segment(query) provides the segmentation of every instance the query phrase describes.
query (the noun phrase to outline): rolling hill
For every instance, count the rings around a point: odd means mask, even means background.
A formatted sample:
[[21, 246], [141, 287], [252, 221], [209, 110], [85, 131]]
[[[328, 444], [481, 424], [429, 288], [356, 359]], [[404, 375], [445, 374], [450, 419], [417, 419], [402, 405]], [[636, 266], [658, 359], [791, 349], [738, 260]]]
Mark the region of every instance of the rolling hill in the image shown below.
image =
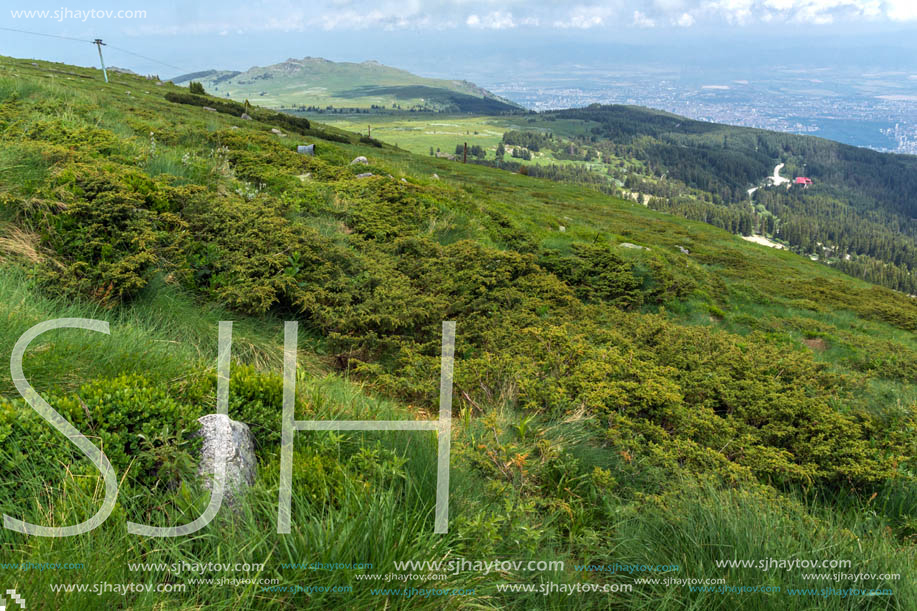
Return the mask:
[[519, 106], [467, 81], [430, 79], [372, 61], [359, 63], [335, 62], [320, 58], [307, 57], [302, 59], [291, 59], [267, 67], [253, 67], [243, 72], [212, 70], [182, 75], [171, 80], [178, 85], [194, 81], [201, 82], [209, 93], [241, 101], [245, 99], [266, 107], [295, 109], [304, 107], [316, 111], [329, 107], [355, 109], [393, 109], [495, 114], [518, 111]]
[[[917, 156], [883, 153], [815, 137], [697, 121], [652, 109], [619, 105], [588, 107], [502, 117], [477, 117], [404, 114], [373, 119], [373, 134], [418, 153], [455, 154], [467, 142], [472, 162], [598, 188], [612, 195], [633, 199], [654, 209], [702, 221], [763, 242], [777, 244], [858, 277], [917, 296]], [[357, 130], [366, 124], [362, 117], [345, 115], [328, 119], [336, 126]], [[796, 176], [809, 179], [808, 184], [792, 185]], [[772, 180], [775, 171], [784, 172], [779, 181]]]
[[[110, 324], [110, 335], [66, 328], [37, 337], [24, 356], [24, 373], [39, 394], [110, 459], [120, 493], [108, 520], [81, 536], [48, 539], [0, 528], [0, 564], [81, 565], [71, 570], [33, 570], [14, 584], [32, 608], [233, 609], [345, 608], [352, 609], [653, 609], [830, 610], [917, 609], [917, 302], [900, 293], [862, 281], [794, 253], [761, 247], [718, 227], [660, 212], [593, 188], [416, 154], [297, 118], [123, 73], [103, 84], [99, 70], [0, 57], [0, 359], [8, 363], [18, 338], [38, 324], [56, 318], [90, 318]], [[96, 514], [108, 489], [98, 468], [21, 398], [11, 377], [0, 376], [0, 508], [9, 516], [44, 526], [74, 525]], [[296, 420], [420, 420], [429, 426], [438, 419], [442, 322], [456, 322], [448, 533], [434, 534], [438, 431], [295, 431], [293, 444], [291, 533], [278, 534], [285, 320], [299, 322], [294, 410]], [[211, 496], [196, 477], [197, 419], [217, 405], [217, 324], [233, 321], [228, 413], [253, 433], [259, 476], [236, 504], [189, 537], [154, 538], [128, 534], [128, 522], [165, 526], [188, 524], [204, 511]], [[401, 562], [498, 561], [537, 568], [488, 570], [398, 568]], [[848, 562], [841, 571], [762, 569], [758, 561]], [[61, 590], [61, 584], [148, 584], [128, 592]], [[240, 563], [233, 573], [205, 567], [216, 562]], [[298, 153], [301, 144], [315, 144], [314, 155]]]

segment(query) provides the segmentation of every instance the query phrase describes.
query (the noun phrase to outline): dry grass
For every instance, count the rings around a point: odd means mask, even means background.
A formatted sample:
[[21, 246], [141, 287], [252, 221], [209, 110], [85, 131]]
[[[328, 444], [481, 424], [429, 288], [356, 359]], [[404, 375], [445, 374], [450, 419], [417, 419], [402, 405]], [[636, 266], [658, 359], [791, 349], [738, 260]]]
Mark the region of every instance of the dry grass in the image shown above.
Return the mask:
[[827, 343], [824, 339], [818, 338], [804, 339], [803, 342], [804, 344], [811, 349], [817, 352], [821, 352], [825, 351], [828, 347]]
[[42, 262], [45, 258], [40, 252], [38, 246], [39, 239], [37, 235], [8, 224], [0, 225], [0, 261], [4, 261], [8, 258], [26, 262], [33, 265]]

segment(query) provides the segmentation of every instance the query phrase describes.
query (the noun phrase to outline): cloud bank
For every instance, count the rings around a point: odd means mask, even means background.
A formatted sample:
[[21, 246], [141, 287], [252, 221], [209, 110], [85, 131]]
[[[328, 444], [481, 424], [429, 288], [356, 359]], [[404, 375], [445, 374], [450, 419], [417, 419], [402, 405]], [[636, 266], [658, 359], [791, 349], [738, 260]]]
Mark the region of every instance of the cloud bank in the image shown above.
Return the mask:
[[602, 28], [689, 28], [702, 25], [725, 25], [737, 27], [758, 24], [777, 25], [784, 23], [820, 25], [864, 21], [898, 23], [917, 21], [917, 0], [584, 0], [565, 3], [546, 0], [319, 0], [306, 4], [289, 0], [255, 0], [243, 3], [206, 0], [194, 4], [196, 11], [183, 10], [171, 20], [166, 15], [158, 19], [153, 13], [145, 29], [172, 32], [281, 31], [391, 30], [410, 29], [439, 30], [463, 28], [498, 31], [528, 28], [583, 30]]

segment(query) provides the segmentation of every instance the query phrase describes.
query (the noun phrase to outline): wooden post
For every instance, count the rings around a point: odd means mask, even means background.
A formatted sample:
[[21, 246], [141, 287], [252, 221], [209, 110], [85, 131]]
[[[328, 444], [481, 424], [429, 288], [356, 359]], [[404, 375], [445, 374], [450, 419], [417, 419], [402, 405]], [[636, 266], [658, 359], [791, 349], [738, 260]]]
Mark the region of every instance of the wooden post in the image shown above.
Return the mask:
[[464, 143], [463, 154], [463, 163], [467, 163], [467, 151], [468, 147], [467, 146], [467, 142]]

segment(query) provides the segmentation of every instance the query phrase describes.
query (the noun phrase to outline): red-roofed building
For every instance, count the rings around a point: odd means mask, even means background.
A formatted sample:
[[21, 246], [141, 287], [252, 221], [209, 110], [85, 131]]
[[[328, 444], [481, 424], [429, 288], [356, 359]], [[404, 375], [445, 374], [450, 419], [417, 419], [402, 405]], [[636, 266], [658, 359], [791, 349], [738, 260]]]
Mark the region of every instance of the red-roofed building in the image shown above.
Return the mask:
[[800, 185], [808, 186], [813, 184], [813, 182], [810, 178], [804, 177], [796, 177], [795, 180], [795, 184]]

